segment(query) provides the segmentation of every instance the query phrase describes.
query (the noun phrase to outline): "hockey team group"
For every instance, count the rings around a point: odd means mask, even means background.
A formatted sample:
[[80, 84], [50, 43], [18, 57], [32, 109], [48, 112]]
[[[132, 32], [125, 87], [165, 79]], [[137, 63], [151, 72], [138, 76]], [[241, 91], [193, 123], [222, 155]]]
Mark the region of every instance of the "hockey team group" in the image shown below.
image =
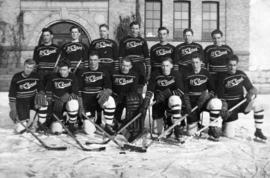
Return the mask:
[[[133, 21], [130, 25], [130, 35], [123, 37], [119, 44], [108, 38], [109, 28], [105, 23], [99, 26], [100, 38], [92, 41], [89, 47], [80, 41], [81, 29], [75, 25], [70, 28], [71, 41], [60, 47], [52, 43], [53, 39], [53, 32], [47, 28], [42, 29], [42, 43], [35, 48], [32, 59], [26, 59], [24, 63], [24, 70], [15, 74], [12, 79], [9, 91], [10, 117], [15, 123], [15, 133], [21, 134], [26, 131], [57, 135], [68, 132], [73, 136], [79, 132], [87, 134], [101, 133], [115, 141], [114, 137], [121, 132], [129, 143], [141, 137], [146, 130], [145, 125], [146, 113], [152, 108], [152, 121], [150, 130], [152, 138], [172, 138], [177, 141], [181, 141], [181, 137], [198, 135], [203, 130], [208, 129], [209, 141], [219, 141], [220, 136], [235, 137], [236, 122], [239, 113], [254, 112], [255, 137], [265, 141], [267, 139], [261, 130], [265, 112], [257, 97], [257, 91], [245, 73], [238, 69], [238, 57], [228, 45], [223, 44], [223, 33], [219, 30], [214, 30], [211, 34], [214, 43], [203, 49], [201, 45], [193, 41], [193, 29], [187, 29], [183, 31], [184, 42], [175, 47], [168, 42], [169, 30], [165, 27], [159, 27], [158, 32], [159, 43], [152, 46], [149, 53], [147, 41], [140, 36], [140, 24]], [[34, 118], [30, 118], [30, 110], [36, 111]]]

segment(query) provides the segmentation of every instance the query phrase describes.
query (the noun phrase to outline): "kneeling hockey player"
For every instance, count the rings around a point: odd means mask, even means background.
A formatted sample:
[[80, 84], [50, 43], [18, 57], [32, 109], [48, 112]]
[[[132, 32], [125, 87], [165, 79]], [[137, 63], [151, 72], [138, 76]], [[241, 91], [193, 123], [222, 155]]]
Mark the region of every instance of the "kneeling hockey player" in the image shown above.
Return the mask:
[[[235, 137], [235, 125], [238, 118], [238, 113], [248, 113], [252, 110], [254, 113], [254, 118], [256, 131], [255, 131], [254, 135], [260, 139], [265, 140], [267, 139], [262, 132], [261, 127], [263, 123], [264, 114], [264, 110], [257, 97], [257, 91], [247, 76], [243, 71], [237, 69], [239, 60], [236, 55], [231, 55], [228, 61], [228, 72], [224, 73], [219, 76], [218, 95], [223, 101], [222, 115], [225, 121], [224, 125], [223, 130], [224, 135], [228, 137]], [[247, 99], [245, 103], [231, 112], [228, 112], [228, 108], [232, 107], [245, 98]], [[243, 87], [248, 92], [244, 97], [244, 92]]]
[[[44, 91], [44, 87], [40, 77], [37, 73], [33, 72], [35, 65], [35, 61], [31, 59], [27, 59], [24, 63], [24, 71], [15, 74], [12, 79], [9, 91], [10, 116], [12, 120], [16, 123], [15, 128], [15, 133], [21, 133], [26, 129], [20, 124], [22, 123], [29, 128], [34, 121], [30, 119], [30, 110], [32, 109], [38, 111], [38, 123], [39, 129], [43, 129], [45, 125], [46, 119], [47, 107], [47, 103]], [[20, 121], [21, 123], [16, 122]]]

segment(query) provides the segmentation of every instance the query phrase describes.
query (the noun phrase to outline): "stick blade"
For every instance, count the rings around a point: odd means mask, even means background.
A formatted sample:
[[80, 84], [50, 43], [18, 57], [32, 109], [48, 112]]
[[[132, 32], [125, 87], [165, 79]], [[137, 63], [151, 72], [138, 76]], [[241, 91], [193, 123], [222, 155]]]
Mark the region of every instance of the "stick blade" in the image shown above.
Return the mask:
[[81, 150], [86, 151], [102, 151], [106, 149], [106, 147], [99, 147], [97, 148], [84, 148]]
[[63, 151], [67, 150], [67, 147], [66, 146], [62, 146], [56, 147], [47, 146], [46, 149], [48, 150], [52, 150]]
[[123, 149], [127, 150], [141, 153], [144, 153], [148, 150], [145, 148], [133, 145], [127, 143], [123, 145]]

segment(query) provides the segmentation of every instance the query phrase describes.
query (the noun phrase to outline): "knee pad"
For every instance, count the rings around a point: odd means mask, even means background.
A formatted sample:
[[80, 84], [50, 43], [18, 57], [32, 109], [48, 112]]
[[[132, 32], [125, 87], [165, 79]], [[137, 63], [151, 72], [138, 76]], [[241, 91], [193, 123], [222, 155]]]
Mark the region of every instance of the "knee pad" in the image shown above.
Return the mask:
[[57, 121], [56, 121], [52, 123], [51, 126], [51, 132], [54, 134], [59, 134], [63, 133], [63, 128], [61, 124]]
[[170, 112], [173, 118], [180, 118], [181, 116], [182, 101], [181, 101], [180, 97], [176, 95], [172, 95], [171, 97], [170, 95], [168, 102], [168, 106], [170, 110]]
[[223, 125], [223, 136], [227, 137], [232, 138], [235, 136], [235, 130], [236, 126], [237, 122], [236, 124], [237, 121], [233, 121], [229, 122], [225, 122]]
[[104, 115], [106, 124], [108, 124], [112, 125], [113, 120], [116, 106], [115, 99], [114, 101], [113, 97], [109, 96], [108, 100], [103, 104], [104, 111]]
[[220, 116], [220, 112], [222, 108], [222, 101], [220, 99], [216, 98], [212, 98], [207, 104], [207, 109], [210, 113], [210, 118], [218, 118]]
[[209, 112], [204, 111], [200, 113], [200, 124], [204, 126], [208, 126], [210, 123], [210, 116]]
[[89, 120], [84, 120], [83, 123], [83, 129], [85, 133], [89, 135], [93, 135], [96, 130], [95, 124], [94, 126]]

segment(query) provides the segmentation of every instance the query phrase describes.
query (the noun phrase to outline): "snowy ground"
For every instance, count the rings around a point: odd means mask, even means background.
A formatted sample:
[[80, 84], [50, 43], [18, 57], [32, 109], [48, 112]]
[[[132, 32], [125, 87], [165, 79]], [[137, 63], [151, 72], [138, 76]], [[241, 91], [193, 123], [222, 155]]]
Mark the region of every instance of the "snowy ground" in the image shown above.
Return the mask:
[[[211, 142], [205, 139], [190, 139], [184, 144], [180, 146], [170, 145], [155, 143], [148, 149], [146, 153], [126, 152], [126, 154], [120, 154], [120, 151], [112, 141], [106, 145], [106, 150], [101, 152], [85, 152], [80, 149], [72, 139], [65, 135], [57, 136], [43, 136], [40, 138], [50, 145], [55, 144], [68, 146], [67, 151], [48, 151], [41, 147], [39, 143], [29, 134], [18, 135], [14, 135], [12, 129], [12, 124], [8, 117], [8, 104], [7, 93], [0, 93], [1, 102], [0, 103], [0, 136], [1, 140], [0, 149], [0, 177], [4, 178], [8, 177], [12, 178], [37, 177], [63, 178], [76, 177], [98, 177], [102, 178], [119, 177], [123, 178], [130, 177], [166, 177], [170, 178], [177, 177], [253, 177], [270, 177], [270, 143], [265, 144], [252, 141], [254, 132], [252, 115], [241, 115], [238, 123], [237, 136], [235, 139], [221, 138], [221, 141], [217, 143]], [[262, 97], [266, 112], [265, 123], [263, 129], [268, 137], [270, 136], [270, 122], [269, 118], [270, 114], [270, 108], [268, 104], [270, 99], [270, 95], [263, 95]], [[99, 137], [91, 138], [80, 134], [79, 138], [82, 143], [87, 140], [100, 139]], [[94, 145], [90, 147], [97, 147], [100, 145]]]

